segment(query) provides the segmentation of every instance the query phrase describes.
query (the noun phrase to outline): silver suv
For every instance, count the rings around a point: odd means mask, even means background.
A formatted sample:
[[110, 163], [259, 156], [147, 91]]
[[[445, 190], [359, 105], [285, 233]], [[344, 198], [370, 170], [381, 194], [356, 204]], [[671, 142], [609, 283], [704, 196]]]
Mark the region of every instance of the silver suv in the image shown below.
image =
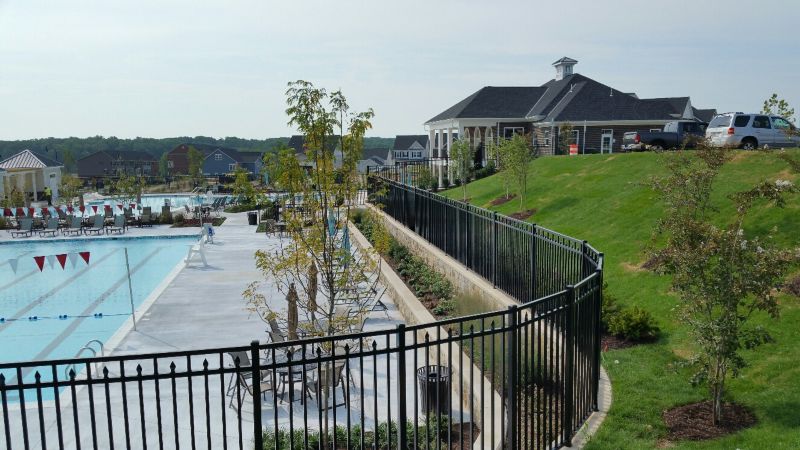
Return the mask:
[[745, 149], [753, 149], [761, 147], [794, 147], [800, 145], [800, 138], [794, 125], [784, 118], [779, 116], [760, 114], [748, 114], [737, 112], [735, 113], [725, 113], [718, 115], [711, 121], [706, 130], [706, 137], [713, 146], [737, 147]]

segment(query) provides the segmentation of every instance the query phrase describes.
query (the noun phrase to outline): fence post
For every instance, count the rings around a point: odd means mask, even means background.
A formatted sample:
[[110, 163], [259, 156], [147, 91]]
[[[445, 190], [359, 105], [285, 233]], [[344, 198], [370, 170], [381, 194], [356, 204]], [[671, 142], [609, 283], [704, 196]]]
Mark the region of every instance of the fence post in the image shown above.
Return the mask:
[[530, 257], [530, 268], [531, 278], [530, 295], [527, 301], [532, 301], [537, 298], [536, 291], [537, 282], [536, 267], [536, 234], [537, 226], [532, 223], [531, 228]]
[[[593, 360], [594, 370], [592, 384], [592, 404], [594, 412], [599, 410], [599, 380], [600, 376], [601, 346], [601, 342], [602, 336], [601, 331], [603, 287], [603, 272], [601, 268], [596, 268], [597, 284], [597, 289], [593, 300], [596, 311], [595, 323], [593, 324], [595, 328], [595, 339], [593, 351], [594, 353], [594, 362]], [[600, 260], [603, 260], [603, 255], [601, 252], [599, 255]]]
[[565, 332], [565, 380], [563, 401], [564, 405], [562, 421], [562, 431], [565, 443], [565, 446], [571, 447], [572, 443], [574, 407], [573, 382], [574, 380], [574, 332], [575, 334], [574, 317], [575, 289], [573, 285], [566, 285], [566, 296], [567, 302], [566, 309]]
[[517, 345], [517, 307], [512, 305], [507, 309], [510, 316], [508, 324], [509, 329], [508, 340], [509, 340], [506, 358], [508, 362], [508, 372], [509, 380], [507, 386], [507, 405], [508, 419], [506, 424], [507, 430], [506, 434], [507, 438], [506, 443], [508, 449], [513, 450], [517, 449], [517, 437], [523, 430], [517, 430], [517, 394], [516, 389], [519, 360], [516, 349]]
[[398, 359], [397, 363], [398, 373], [397, 377], [398, 391], [398, 449], [406, 449], [408, 437], [406, 427], [407, 415], [406, 392], [406, 365], [405, 324], [397, 324], [397, 337]]
[[493, 211], [492, 215], [493, 225], [493, 230], [492, 235], [493, 239], [492, 254], [492, 279], [493, 287], [497, 288], [497, 241], [498, 241], [497, 237], [498, 231], [497, 212]]
[[252, 376], [251, 380], [253, 393], [253, 413], [254, 449], [261, 450], [263, 447], [262, 420], [262, 408], [260, 387], [261, 389], [261, 372], [260, 367], [259, 344], [258, 340], [251, 341], [251, 356], [250, 354]]

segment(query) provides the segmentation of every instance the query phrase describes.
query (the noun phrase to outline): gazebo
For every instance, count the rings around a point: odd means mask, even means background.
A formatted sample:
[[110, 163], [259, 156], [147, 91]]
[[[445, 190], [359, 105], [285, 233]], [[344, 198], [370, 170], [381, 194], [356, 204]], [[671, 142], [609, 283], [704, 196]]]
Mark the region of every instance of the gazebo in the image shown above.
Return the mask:
[[0, 191], [4, 195], [9, 195], [14, 188], [26, 195], [26, 199], [39, 200], [45, 187], [49, 187], [52, 192], [53, 201], [58, 200], [58, 190], [61, 180], [62, 164], [45, 156], [26, 149], [0, 162], [0, 180], [2, 184]]

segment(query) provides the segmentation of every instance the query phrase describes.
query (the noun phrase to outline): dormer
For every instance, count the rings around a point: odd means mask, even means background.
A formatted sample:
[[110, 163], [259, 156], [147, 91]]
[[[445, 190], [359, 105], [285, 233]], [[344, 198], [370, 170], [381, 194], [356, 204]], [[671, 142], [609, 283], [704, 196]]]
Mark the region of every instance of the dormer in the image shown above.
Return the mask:
[[563, 79], [568, 76], [573, 74], [573, 67], [579, 61], [567, 57], [563, 57], [552, 64], [556, 69], [556, 75], [555, 80], [558, 81]]

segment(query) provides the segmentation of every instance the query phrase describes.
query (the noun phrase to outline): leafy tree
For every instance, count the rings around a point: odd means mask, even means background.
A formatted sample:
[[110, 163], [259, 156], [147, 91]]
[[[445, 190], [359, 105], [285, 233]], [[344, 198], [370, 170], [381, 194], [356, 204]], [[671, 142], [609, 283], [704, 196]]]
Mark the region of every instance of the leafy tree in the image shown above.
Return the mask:
[[59, 189], [59, 195], [66, 204], [75, 205], [74, 200], [79, 194], [82, 186], [81, 180], [70, 174], [64, 174], [61, 178]]
[[251, 204], [255, 201], [256, 192], [252, 184], [249, 180], [248, 173], [244, 168], [237, 167], [235, 171], [233, 192], [235, 196], [242, 196], [244, 199], [244, 203]]
[[453, 143], [450, 151], [450, 155], [453, 166], [454, 177], [459, 180], [462, 187], [463, 198], [466, 202], [467, 188], [467, 184], [469, 181], [473, 166], [475, 152], [468, 140], [460, 138]]
[[429, 166], [425, 165], [420, 167], [417, 175], [416, 184], [418, 188], [429, 190], [435, 190], [438, 186], [438, 180]]
[[722, 404], [727, 378], [737, 376], [746, 363], [741, 352], [771, 341], [771, 336], [763, 327], [750, 323], [754, 313], [762, 312], [774, 318], [779, 312], [774, 289], [796, 258], [796, 252], [772, 248], [769, 240], [746, 236], [743, 222], [756, 202], [769, 202], [779, 207], [784, 205], [784, 194], [797, 191], [790, 182], [781, 180], [763, 182], [747, 190], [731, 195], [727, 199], [734, 207], [734, 215], [721, 226], [710, 217], [716, 209], [712, 202], [714, 183], [720, 171], [732, 155], [732, 151], [700, 145], [694, 156], [681, 152], [667, 160], [668, 175], [654, 180], [652, 185], [665, 204], [665, 214], [654, 229], [654, 242], [663, 242], [663, 246], [652, 253], [658, 272], [672, 276], [671, 287], [681, 298], [680, 317], [689, 327], [697, 347], [695, 355], [688, 362], [697, 368], [692, 382], [707, 384], [713, 404], [713, 423], [719, 425], [722, 414]]
[[158, 167], [159, 171], [159, 176], [166, 179], [169, 175], [169, 167], [167, 153], [163, 153], [159, 159]]
[[138, 202], [141, 197], [141, 194], [143, 190], [143, 184], [141, 179], [133, 175], [129, 175], [122, 173], [114, 184], [114, 187], [116, 192], [115, 197], [117, 201], [124, 205], [127, 205], [135, 201]]
[[191, 179], [195, 185], [199, 184], [204, 179], [202, 171], [202, 167], [204, 158], [203, 154], [194, 147], [190, 147], [187, 153], [188, 165], [188, 173]]
[[783, 99], [779, 99], [776, 93], [773, 93], [771, 97], [763, 102], [762, 114], [778, 115], [785, 118], [794, 124], [794, 118], [795, 110]]
[[509, 151], [508, 140], [502, 139], [498, 145], [493, 142], [489, 142], [488, 147], [488, 153], [496, 162], [498, 173], [501, 173], [500, 179], [504, 187], [506, 200], [510, 197], [510, 192], [513, 181], [509, 168]]
[[71, 150], [67, 149], [63, 151], [63, 160], [62, 162], [66, 171], [71, 173], [75, 171], [76, 160]]
[[569, 155], [569, 147], [572, 142], [574, 129], [571, 123], [567, 122], [559, 126], [558, 131], [559, 151], [565, 155]]
[[530, 163], [536, 158], [536, 153], [529, 144], [529, 140], [525, 135], [515, 134], [512, 138], [502, 143], [500, 147], [505, 147], [500, 151], [507, 165], [507, 170], [511, 177], [515, 182], [520, 201], [520, 209], [524, 206], [525, 193], [527, 189], [529, 175]]
[[[363, 136], [371, 127], [372, 109], [359, 113], [351, 112], [344, 96], [340, 91], [330, 93], [308, 82], [300, 80], [289, 84], [286, 93], [290, 126], [295, 126], [304, 135], [307, 146], [306, 157], [314, 165], [308, 173], [301, 169], [294, 153], [281, 156], [279, 183], [290, 192], [297, 191], [302, 195], [303, 209], [287, 208], [283, 216], [290, 239], [282, 239], [278, 250], [259, 250], [255, 252], [256, 265], [263, 274], [278, 290], [279, 301], [270, 301], [259, 291], [259, 282], [251, 283], [243, 293], [249, 309], [266, 321], [272, 319], [283, 320], [288, 329], [293, 324], [285, 322], [289, 314], [271, 305], [280, 304], [293, 285], [298, 295], [296, 301], [300, 318], [305, 318], [304, 323], [297, 324], [306, 335], [327, 336], [342, 334], [367, 313], [368, 292], [356, 291], [356, 298], [349, 297], [352, 306], [349, 315], [337, 314], [336, 303], [348, 293], [354, 293], [349, 287], [367, 283], [378, 268], [369, 251], [356, 256], [343, 244], [345, 232], [358, 191], [357, 163], [363, 151]], [[340, 169], [334, 167], [334, 148], [328, 139], [338, 139], [342, 156]], [[309, 273], [314, 273], [317, 280], [310, 279]], [[326, 391], [335, 383], [330, 379]], [[329, 410], [323, 405], [325, 419]], [[329, 397], [325, 391], [323, 403]], [[323, 427], [329, 422], [324, 420]]]

